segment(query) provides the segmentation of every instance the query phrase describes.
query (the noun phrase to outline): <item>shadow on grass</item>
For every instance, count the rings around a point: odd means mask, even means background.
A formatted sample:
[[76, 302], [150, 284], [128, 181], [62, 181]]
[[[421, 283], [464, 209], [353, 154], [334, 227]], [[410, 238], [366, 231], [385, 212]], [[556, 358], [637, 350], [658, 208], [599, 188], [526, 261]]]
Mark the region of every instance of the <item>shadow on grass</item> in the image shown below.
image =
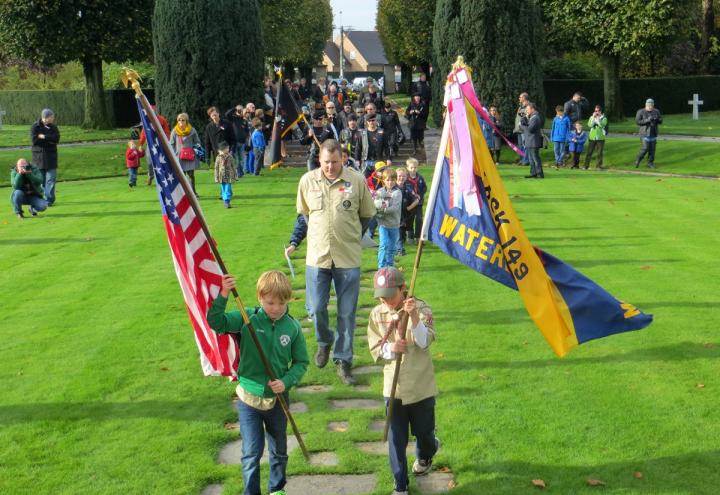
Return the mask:
[[0, 406], [0, 425], [18, 424], [32, 422], [57, 421], [74, 421], [89, 420], [100, 421], [116, 419], [155, 418], [195, 422], [203, 420], [198, 415], [197, 403], [190, 401], [170, 401], [146, 400], [134, 402], [60, 402], [5, 405]]
[[[522, 491], [529, 493], [533, 488], [529, 480], [542, 478], [547, 484], [548, 490], [558, 493], [581, 493], [599, 490], [604, 493], [678, 493], [713, 494], [718, 493], [718, 484], [720, 480], [720, 471], [716, 468], [720, 462], [720, 449], [701, 452], [694, 452], [670, 456], [631, 461], [609, 462], [592, 465], [563, 466], [517, 461], [509, 461], [477, 466], [477, 473], [490, 479], [463, 484], [461, 477], [457, 492], [465, 494], [496, 493], [511, 493], [521, 485], [528, 488]], [[605, 486], [593, 488], [585, 485], [587, 479], [599, 479], [606, 482]], [[635, 471], [643, 474], [641, 479], [634, 476]]]
[[688, 361], [698, 359], [720, 359], [720, 346], [705, 347], [702, 343], [686, 341], [664, 346], [644, 349], [639, 349], [623, 353], [619, 353], [602, 356], [582, 357], [575, 358], [571, 355], [563, 359], [552, 358], [521, 361], [522, 360], [509, 360], [505, 361], [476, 359], [471, 361], [447, 359], [438, 360], [435, 364], [438, 370], [458, 370], [496, 368], [531, 368], [554, 367], [560, 368], [600, 364], [651, 362], [659, 361], [664, 362]]
[[617, 259], [615, 260], [563, 260], [569, 265], [576, 268], [581, 267], [586, 267], [584, 268], [610, 265], [644, 265], [653, 264], [676, 263], [686, 261], [678, 259], [644, 259], [640, 260], [628, 259]]
[[90, 237], [88, 238], [34, 238], [12, 239], [0, 239], [0, 245], [26, 245], [49, 244], [54, 244], [54, 245], [66, 243], [83, 243], [94, 242], [100, 240], [105, 240], [102, 238]]
[[514, 196], [511, 198], [513, 202], [525, 202], [532, 203], [549, 202], [561, 204], [576, 202], [607, 202], [610, 198], [614, 202], [636, 202], [638, 199], [626, 198], [613, 198], [593, 196], [541, 196], [520, 194]]
[[104, 217], [127, 216], [145, 216], [150, 215], [159, 216], [159, 211], [151, 210], [135, 210], [131, 211], [97, 211], [87, 212], [65, 213], [54, 213], [46, 215], [49, 217], [65, 218], [82, 217]]

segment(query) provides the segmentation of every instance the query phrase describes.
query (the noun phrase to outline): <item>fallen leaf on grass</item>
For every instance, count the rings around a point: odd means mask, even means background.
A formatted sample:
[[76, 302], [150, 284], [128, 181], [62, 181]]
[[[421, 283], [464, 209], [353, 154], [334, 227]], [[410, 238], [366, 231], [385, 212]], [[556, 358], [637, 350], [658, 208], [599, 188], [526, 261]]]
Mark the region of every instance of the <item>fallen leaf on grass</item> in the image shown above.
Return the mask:
[[589, 479], [585, 481], [588, 486], [605, 486], [606, 484], [605, 482], [600, 480], [594, 479]]
[[652, 265], [644, 265], [640, 267], [640, 269], [645, 270], [653, 269], [655, 267]]
[[161, 371], [166, 372], [164, 371], [169, 371], [169, 368], [165, 367], [161, 367], [160, 370]]
[[239, 429], [239, 423], [235, 422], [237, 423], [225, 423], [224, 425], [224, 429], [229, 430], [235, 430]]
[[712, 348], [716, 345], [714, 343], [710, 342], [705, 342], [704, 344], [703, 342], [703, 347], [708, 348]]
[[446, 466], [444, 466], [440, 468], [439, 467], [438, 471], [444, 473], [450, 473], [452, 472], [450, 468]]
[[698, 383], [696, 386], [696, 388], [703, 389], [701, 388], [705, 388], [705, 384], [701, 383]]
[[643, 477], [643, 473], [639, 471], [635, 471], [633, 474], [634, 477], [638, 479], [642, 479]]
[[479, 377], [480, 379], [484, 380], [488, 380], [489, 378], [490, 377], [484, 374], [480, 374]]
[[444, 353], [439, 353], [435, 354], [434, 358], [440, 360], [444, 358]]
[[448, 487], [448, 489], [453, 489], [457, 486], [457, 482], [454, 480], [450, 480], [447, 485]]
[[546, 484], [545, 484], [544, 480], [540, 479], [535, 479], [531, 480], [532, 485], [538, 488], [542, 489], [546, 488]]

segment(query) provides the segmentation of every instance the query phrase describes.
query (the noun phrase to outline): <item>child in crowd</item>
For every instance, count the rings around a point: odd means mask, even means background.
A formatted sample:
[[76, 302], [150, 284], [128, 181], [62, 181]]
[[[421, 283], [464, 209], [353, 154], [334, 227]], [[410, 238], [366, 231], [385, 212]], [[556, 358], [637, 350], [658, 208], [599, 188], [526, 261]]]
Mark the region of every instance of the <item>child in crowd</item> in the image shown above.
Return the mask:
[[382, 178], [383, 186], [376, 191], [375, 200], [375, 204], [377, 211], [377, 219], [379, 227], [378, 268], [389, 267], [394, 266], [394, 260], [399, 238], [399, 232], [402, 202], [402, 192], [397, 186], [397, 175], [394, 169], [388, 168], [384, 170]]
[[238, 377], [237, 395], [240, 399], [237, 404], [242, 440], [242, 470], [245, 495], [260, 495], [260, 460], [263, 454], [265, 437], [267, 437], [270, 462], [269, 494], [285, 494], [287, 455], [287, 419], [275, 394], [282, 394], [288, 403], [288, 390], [299, 383], [309, 363], [305, 340], [299, 322], [289, 315], [287, 305], [292, 296], [291, 284], [286, 275], [278, 271], [269, 271], [262, 274], [257, 282], [256, 292], [260, 307], [248, 311], [250, 321], [257, 332], [257, 338], [275, 376], [275, 380], [269, 379], [240, 311], [225, 312], [229, 294], [236, 286], [235, 278], [227, 274], [222, 277], [222, 288], [207, 313], [207, 321], [214, 332], [239, 334], [240, 356], [237, 373]]
[[342, 161], [344, 166], [353, 170], [360, 172], [357, 161], [351, 157], [347, 146], [342, 146]]
[[264, 156], [266, 144], [265, 138], [263, 132], [263, 123], [260, 119], [256, 118], [253, 121], [253, 128], [255, 129], [252, 134], [251, 139], [252, 150], [254, 163], [254, 175], [259, 176], [262, 168], [263, 168]]
[[555, 164], [556, 168], [564, 166], [564, 157], [568, 136], [572, 130], [572, 124], [570, 119], [565, 115], [563, 106], [561, 105], [555, 106], [556, 114], [552, 122], [551, 131], [551, 140], [553, 143], [554, 148]]
[[237, 171], [233, 156], [230, 152], [230, 148], [227, 142], [221, 142], [218, 146], [218, 153], [215, 161], [214, 176], [215, 183], [220, 183], [221, 189], [221, 195], [225, 208], [231, 208], [232, 190], [232, 183], [237, 180]]
[[579, 165], [580, 157], [583, 151], [585, 142], [586, 142], [588, 137], [587, 133], [583, 130], [583, 126], [582, 122], [578, 121], [575, 124], [575, 129], [571, 131], [568, 137], [569, 145], [569, 150], [572, 154], [573, 158], [573, 164], [572, 169], [578, 169]]
[[[502, 141], [500, 134], [494, 130], [492, 136], [492, 141], [488, 145], [490, 148], [491, 154], [496, 166], [499, 166]], [[489, 117], [497, 129], [501, 128], [502, 124], [502, 120], [500, 114], [495, 106], [491, 106], [489, 109]]]
[[145, 156], [145, 153], [143, 149], [138, 147], [136, 140], [131, 140], [127, 142], [128, 146], [125, 156], [126, 166], [128, 170], [128, 184], [131, 191], [136, 186], [137, 178], [137, 171], [139, 167], [141, 157]]
[[400, 235], [397, 250], [399, 256], [404, 256], [406, 253], [404, 246], [405, 241], [407, 237], [407, 224], [409, 211], [414, 210], [419, 203], [419, 200], [412, 187], [407, 181], [408, 171], [403, 167], [401, 167], [396, 170], [398, 187], [401, 191], [402, 195], [402, 201], [400, 227]]
[[409, 158], [406, 162], [406, 166], [408, 173], [407, 181], [411, 186], [413, 191], [419, 199], [418, 205], [408, 212], [408, 219], [407, 230], [409, 238], [415, 242], [420, 238], [423, 220], [422, 215], [422, 206], [424, 202], [424, 197], [427, 191], [427, 185], [423, 176], [418, 171], [418, 167], [419, 163], [417, 159], [413, 158]]
[[367, 182], [370, 192], [374, 194], [376, 190], [382, 187], [382, 175], [384, 171], [389, 165], [384, 161], [379, 161], [374, 164], [372, 171], [368, 177]]
[[[409, 485], [406, 453], [410, 428], [416, 439], [415, 451], [416, 459], [411, 470], [417, 477], [431, 472], [433, 458], [441, 446], [435, 435], [435, 397], [438, 393], [429, 346], [436, 339], [432, 312], [429, 306], [420, 299], [406, 298], [407, 291], [402, 272], [392, 266], [378, 270], [374, 277], [374, 295], [381, 301], [370, 313], [368, 325], [368, 342], [372, 357], [376, 363], [384, 362], [384, 382], [383, 393], [387, 405], [390, 397], [396, 360], [401, 358], [400, 375], [393, 404], [388, 437], [390, 467], [394, 477], [396, 495], [407, 495]], [[403, 339], [399, 334], [399, 315], [402, 311], [408, 314], [408, 327]]]

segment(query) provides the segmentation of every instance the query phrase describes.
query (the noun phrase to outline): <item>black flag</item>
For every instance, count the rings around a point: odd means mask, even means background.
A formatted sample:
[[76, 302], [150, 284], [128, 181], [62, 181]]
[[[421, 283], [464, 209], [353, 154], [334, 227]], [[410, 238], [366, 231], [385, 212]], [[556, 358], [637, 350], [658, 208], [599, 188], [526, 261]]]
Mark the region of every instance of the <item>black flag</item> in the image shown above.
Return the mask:
[[283, 159], [281, 155], [281, 141], [302, 118], [302, 114], [298, 110], [297, 104], [288, 88], [284, 83], [282, 77], [282, 73], [279, 73], [277, 97], [276, 96], [275, 117], [274, 124], [271, 137], [269, 161], [271, 170], [275, 168], [281, 164]]

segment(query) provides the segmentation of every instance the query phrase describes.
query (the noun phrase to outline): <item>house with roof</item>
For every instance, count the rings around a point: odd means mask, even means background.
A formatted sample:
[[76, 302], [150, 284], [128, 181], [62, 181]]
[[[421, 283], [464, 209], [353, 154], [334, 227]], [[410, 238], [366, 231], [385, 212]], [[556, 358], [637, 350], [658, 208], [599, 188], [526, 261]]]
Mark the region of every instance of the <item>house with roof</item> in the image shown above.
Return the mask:
[[[379, 35], [376, 31], [349, 31], [344, 33], [342, 42], [343, 64], [343, 77], [349, 81], [357, 77], [372, 77], [377, 79], [384, 76], [386, 81], [395, 81], [395, 68], [387, 60]], [[323, 54], [323, 61], [321, 66], [316, 68], [316, 74], [331, 77], [339, 77], [341, 60], [341, 40], [339, 34], [336, 38], [327, 42]], [[389, 90], [394, 89], [394, 84], [392, 88], [385, 88]]]

